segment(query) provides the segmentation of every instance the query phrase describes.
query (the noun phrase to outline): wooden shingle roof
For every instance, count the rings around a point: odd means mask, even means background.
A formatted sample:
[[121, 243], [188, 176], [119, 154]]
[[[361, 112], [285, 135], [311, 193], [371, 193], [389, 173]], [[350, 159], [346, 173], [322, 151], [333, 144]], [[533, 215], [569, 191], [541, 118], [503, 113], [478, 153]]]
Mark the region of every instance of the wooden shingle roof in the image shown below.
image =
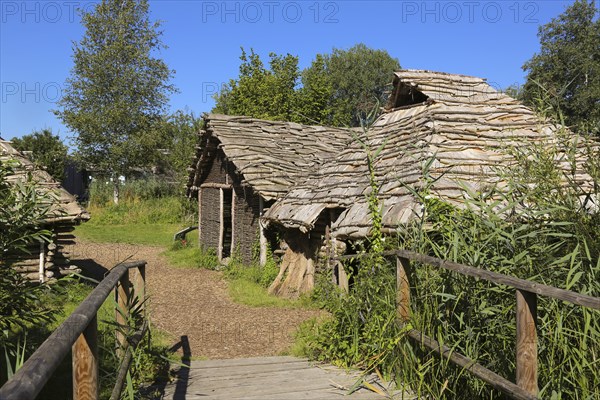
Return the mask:
[[15, 173], [7, 177], [9, 182], [25, 181], [27, 173], [31, 173], [33, 180], [37, 182], [37, 186], [42, 194], [56, 201], [50, 211], [45, 221], [41, 222], [53, 223], [57, 222], [68, 223], [77, 223], [91, 219], [89, 213], [77, 203], [76, 199], [61, 186], [52, 176], [42, 169], [38, 168], [25, 156], [10, 145], [10, 142], [0, 139], [0, 161], [15, 160], [16, 164], [14, 169]]
[[[385, 112], [361, 138], [373, 151], [383, 145], [384, 147], [375, 160], [374, 167], [377, 181], [380, 185], [380, 198], [383, 202], [383, 226], [391, 231], [420, 213], [421, 205], [406, 187], [419, 188], [425, 184], [424, 166], [431, 161], [429, 172], [434, 183], [430, 189], [432, 195], [456, 205], [462, 206], [466, 188], [475, 191], [482, 189], [487, 185], [503, 184], [494, 167], [514, 162], [506, 148], [529, 146], [535, 142], [551, 145], [556, 139], [557, 126], [541, 121], [532, 111], [519, 102], [489, 86], [483, 79], [428, 71], [404, 70], [394, 74], [394, 88]], [[327, 208], [344, 209], [332, 226], [332, 235], [343, 238], [366, 237], [371, 225], [366, 196], [370, 190], [365, 149], [355, 140], [346, 148], [312, 172], [307, 179], [270, 207], [264, 217], [265, 221], [308, 232], [312, 229], [320, 213]], [[582, 160], [579, 164], [575, 180], [584, 187], [592, 181], [583, 171]]]
[[294, 123], [263, 120], [240, 116], [230, 116], [215, 114], [205, 115], [205, 129], [200, 132], [200, 144], [192, 166], [188, 187], [188, 194], [194, 193], [203, 182], [217, 151], [222, 150], [225, 156], [234, 166], [245, 182], [267, 200], [278, 198], [289, 191], [292, 186], [303, 180], [308, 172], [312, 170], [324, 160], [338, 153], [352, 137], [345, 130], [318, 126], [311, 126]]

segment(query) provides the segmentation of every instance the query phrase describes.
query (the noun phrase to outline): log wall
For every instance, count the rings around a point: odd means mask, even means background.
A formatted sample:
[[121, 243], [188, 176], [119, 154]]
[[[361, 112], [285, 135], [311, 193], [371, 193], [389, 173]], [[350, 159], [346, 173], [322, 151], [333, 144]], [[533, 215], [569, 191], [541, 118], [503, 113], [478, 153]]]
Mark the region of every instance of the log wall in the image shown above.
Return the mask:
[[[25, 279], [38, 282], [42, 280], [44, 281], [53, 280], [75, 272], [81, 272], [79, 269], [71, 265], [71, 258], [70, 247], [75, 244], [75, 238], [72, 233], [76, 225], [69, 223], [61, 223], [43, 227], [53, 232], [49, 243], [44, 243], [43, 248], [40, 248], [40, 243], [36, 242], [32, 243], [27, 246], [27, 252], [20, 252], [7, 255], [0, 263], [9, 265], [22, 275]], [[43, 264], [43, 278], [40, 280], [40, 260]], [[44, 252], [40, 255], [41, 250]]]

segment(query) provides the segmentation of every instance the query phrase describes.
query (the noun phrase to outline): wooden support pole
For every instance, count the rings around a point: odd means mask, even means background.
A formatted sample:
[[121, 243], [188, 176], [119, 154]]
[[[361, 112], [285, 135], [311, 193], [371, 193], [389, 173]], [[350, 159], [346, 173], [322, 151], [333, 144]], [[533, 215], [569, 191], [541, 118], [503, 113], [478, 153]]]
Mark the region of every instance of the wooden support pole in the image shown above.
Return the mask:
[[73, 400], [97, 400], [99, 397], [99, 376], [97, 344], [97, 318], [94, 316], [87, 327], [78, 338], [72, 346], [73, 393]]
[[[130, 283], [129, 276], [129, 270], [121, 278], [118, 285], [115, 289], [116, 311], [116, 323], [120, 326], [125, 326], [127, 323], [128, 307], [129, 287]], [[123, 350], [126, 340], [126, 336], [117, 329], [116, 330], [116, 352], [118, 357], [122, 358], [124, 354]]]
[[202, 249], [202, 188], [199, 188], [198, 191], [198, 247]]
[[536, 396], [538, 393], [537, 331], [536, 327], [537, 323], [537, 294], [517, 289], [516, 292], [516, 327], [517, 331], [516, 350], [516, 384], [529, 393]]
[[[259, 233], [260, 255], [260, 265], [262, 266], [266, 265], [267, 259], [267, 241], [262, 224], [259, 219]], [[259, 216], [262, 217], [264, 210], [264, 202], [263, 198], [259, 194]]]
[[221, 261], [223, 257], [224, 227], [224, 193], [222, 187], [219, 190], [219, 228], [218, 245], [217, 252], [218, 260]]
[[236, 227], [235, 221], [236, 215], [235, 211], [236, 203], [236, 195], [235, 190], [231, 190], [231, 213], [230, 211], [231, 218], [231, 235], [230, 252], [230, 256], [234, 256], [236, 248], [235, 247], [235, 225]]
[[410, 261], [406, 258], [396, 256], [396, 261], [397, 269], [396, 296], [397, 316], [400, 322], [404, 322], [408, 321], [410, 317], [410, 287], [408, 279], [408, 271], [410, 267]]

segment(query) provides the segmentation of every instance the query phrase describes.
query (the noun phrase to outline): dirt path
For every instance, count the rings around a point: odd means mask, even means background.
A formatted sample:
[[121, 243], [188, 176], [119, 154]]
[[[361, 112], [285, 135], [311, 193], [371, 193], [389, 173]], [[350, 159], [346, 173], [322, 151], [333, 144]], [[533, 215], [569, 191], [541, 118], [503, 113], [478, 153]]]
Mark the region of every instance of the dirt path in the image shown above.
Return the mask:
[[289, 348], [292, 342], [292, 335], [302, 321], [317, 315], [318, 311], [275, 308], [257, 308], [233, 303], [227, 292], [227, 282], [223, 280], [221, 273], [202, 269], [191, 269], [172, 267], [164, 257], [159, 254], [164, 250], [159, 247], [119, 244], [104, 244], [81, 242], [72, 251], [74, 263], [83, 266], [87, 272], [101, 276], [105, 271], [101, 266], [112, 266], [116, 263], [130, 257], [131, 260], [144, 260], [148, 262], [146, 271], [152, 323], [173, 336], [173, 344], [189, 345], [192, 357], [206, 357], [210, 359], [251, 357], [277, 355]]

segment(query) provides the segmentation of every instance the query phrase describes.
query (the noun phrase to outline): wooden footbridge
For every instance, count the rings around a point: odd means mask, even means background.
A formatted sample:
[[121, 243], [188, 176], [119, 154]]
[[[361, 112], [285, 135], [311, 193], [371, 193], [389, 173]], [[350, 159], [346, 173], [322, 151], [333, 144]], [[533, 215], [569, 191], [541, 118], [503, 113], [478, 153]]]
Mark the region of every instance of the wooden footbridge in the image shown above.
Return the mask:
[[[236, 399], [304, 399], [327, 400], [346, 396], [352, 399], [415, 398], [409, 394], [393, 391], [373, 376], [363, 377], [357, 372], [351, 372], [290, 357], [269, 357], [231, 360], [187, 361], [178, 370], [175, 380], [158, 388], [162, 399], [176, 400], [183, 399], [223, 400]], [[414, 329], [407, 332], [409, 337], [477, 377], [510, 398], [528, 400], [538, 398], [537, 297], [542, 296], [556, 299], [579, 306], [600, 310], [600, 298], [582, 294], [403, 250], [396, 250], [385, 254], [396, 258], [397, 272], [397, 304], [398, 320], [402, 325], [409, 319], [411, 307], [409, 273], [411, 262], [426, 264], [466, 276], [515, 289], [516, 341], [515, 357], [516, 371], [516, 382], [512, 382], [462, 354]], [[99, 399], [98, 374], [96, 313], [109, 294], [114, 290], [120, 310], [127, 310], [130, 299], [136, 297], [140, 300], [145, 298], [145, 262], [133, 262], [117, 265], [109, 274], [67, 319], [38, 349], [0, 390], [0, 400], [14, 400], [35, 399], [61, 362], [72, 349], [73, 381], [73, 399]], [[122, 362], [111, 399], [119, 399], [131, 357], [131, 348], [137, 343], [117, 333]], [[124, 322], [125, 315], [122, 311], [117, 313], [117, 322]], [[132, 285], [129, 279], [129, 270], [135, 270]], [[131, 335], [134, 339], [143, 332]], [[135, 297], [129, 291], [132, 286]]]
[[193, 361], [179, 368], [174, 381], [160, 388], [161, 399], [168, 400], [231, 400], [236, 399], [259, 400], [298, 400], [303, 399], [334, 400], [343, 397], [351, 400], [414, 399], [415, 397], [397, 390], [391, 384], [380, 381], [376, 375], [363, 376], [359, 371], [347, 371], [328, 365], [312, 363], [306, 360], [293, 357], [261, 357], [256, 358], [221, 360]]

